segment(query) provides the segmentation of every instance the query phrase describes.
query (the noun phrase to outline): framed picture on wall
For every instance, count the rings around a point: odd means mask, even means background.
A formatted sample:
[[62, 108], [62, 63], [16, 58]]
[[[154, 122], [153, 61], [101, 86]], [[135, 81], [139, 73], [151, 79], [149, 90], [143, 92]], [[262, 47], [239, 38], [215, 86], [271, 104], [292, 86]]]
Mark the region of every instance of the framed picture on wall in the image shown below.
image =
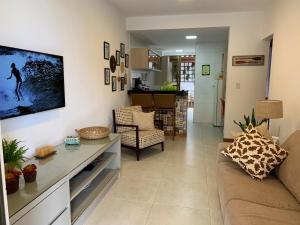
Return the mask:
[[265, 57], [264, 55], [246, 55], [244, 56], [233, 56], [232, 61], [232, 66], [262, 66], [264, 65], [264, 61]]
[[205, 76], [209, 76], [210, 74], [210, 65], [208, 64], [204, 65], [202, 65], [202, 75]]
[[129, 68], [129, 55], [127, 54], [125, 54], [125, 67], [128, 68]]
[[120, 66], [120, 51], [116, 50], [116, 65], [119, 66]]
[[121, 85], [120, 85], [121, 87], [121, 91], [124, 91], [125, 87], [125, 77], [121, 77]]
[[110, 68], [104, 68], [104, 77], [105, 85], [109, 85], [110, 83]]
[[110, 44], [108, 42], [104, 42], [104, 59], [109, 60], [110, 56]]
[[120, 52], [121, 58], [124, 58], [125, 56], [125, 44], [124, 43], [120, 43]]
[[112, 76], [112, 90], [113, 92], [117, 90], [117, 83], [116, 76]]

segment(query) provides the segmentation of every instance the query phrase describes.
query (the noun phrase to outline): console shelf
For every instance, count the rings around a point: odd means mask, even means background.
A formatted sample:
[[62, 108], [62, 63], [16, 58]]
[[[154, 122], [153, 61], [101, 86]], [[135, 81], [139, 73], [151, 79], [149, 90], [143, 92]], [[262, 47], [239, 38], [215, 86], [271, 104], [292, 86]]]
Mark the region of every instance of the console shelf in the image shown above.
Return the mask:
[[118, 170], [106, 169], [104, 169], [96, 178], [71, 201], [71, 218], [72, 224], [75, 224], [80, 216], [90, 207], [92, 206], [93, 202], [97, 202], [104, 197], [105, 194], [117, 178], [118, 176]]
[[108, 166], [110, 162], [116, 158], [117, 154], [109, 152], [105, 152], [104, 154], [103, 152], [103, 157], [99, 158], [97, 163], [95, 163], [95, 167], [90, 171], [85, 171], [85, 170], [81, 172], [70, 180], [70, 199], [73, 200], [80, 192], [86, 188], [86, 186], [90, 184], [97, 176], [102, 171]]
[[57, 225], [83, 225], [90, 214], [104, 197], [107, 192], [119, 177], [121, 162], [121, 138], [119, 134], [110, 134], [106, 138], [95, 140], [89, 140], [81, 139], [80, 145], [71, 146], [62, 144], [55, 147], [56, 153], [49, 158], [40, 160], [34, 158], [26, 162], [26, 164], [36, 164], [38, 169], [37, 177], [35, 182], [25, 184], [24, 179], [20, 179], [20, 189], [15, 193], [8, 196], [8, 205], [10, 216], [9, 220], [11, 225], [22, 225], [26, 224], [35, 225], [46, 225], [50, 224]]

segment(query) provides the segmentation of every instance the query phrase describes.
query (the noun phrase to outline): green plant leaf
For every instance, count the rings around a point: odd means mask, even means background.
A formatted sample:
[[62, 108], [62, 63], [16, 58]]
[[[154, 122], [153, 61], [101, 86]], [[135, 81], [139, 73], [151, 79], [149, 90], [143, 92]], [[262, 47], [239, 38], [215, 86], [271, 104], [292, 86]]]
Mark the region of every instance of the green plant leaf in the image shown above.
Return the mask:
[[20, 169], [22, 166], [22, 162], [24, 162], [26, 158], [25, 159], [24, 155], [28, 149], [25, 146], [19, 147], [19, 145], [21, 142], [16, 139], [9, 141], [3, 138], [2, 143], [4, 159], [4, 163], [7, 163], [10, 167], [14, 167]]

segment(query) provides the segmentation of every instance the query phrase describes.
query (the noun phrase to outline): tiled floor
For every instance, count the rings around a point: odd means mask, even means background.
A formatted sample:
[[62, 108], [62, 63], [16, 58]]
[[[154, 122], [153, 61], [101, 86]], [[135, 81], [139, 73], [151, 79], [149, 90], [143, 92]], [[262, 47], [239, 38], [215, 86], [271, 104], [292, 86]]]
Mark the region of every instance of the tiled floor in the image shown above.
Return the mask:
[[165, 153], [154, 149], [143, 152], [141, 156], [141, 161], [137, 162], [133, 150], [122, 149], [122, 160], [121, 177], [88, 219], [85, 225], [223, 225], [220, 209], [216, 184], [216, 149], [217, 143], [221, 141], [221, 130], [206, 124], [194, 124], [190, 122], [188, 127], [189, 131], [187, 138], [177, 137], [174, 142], [169, 138], [166, 142]]

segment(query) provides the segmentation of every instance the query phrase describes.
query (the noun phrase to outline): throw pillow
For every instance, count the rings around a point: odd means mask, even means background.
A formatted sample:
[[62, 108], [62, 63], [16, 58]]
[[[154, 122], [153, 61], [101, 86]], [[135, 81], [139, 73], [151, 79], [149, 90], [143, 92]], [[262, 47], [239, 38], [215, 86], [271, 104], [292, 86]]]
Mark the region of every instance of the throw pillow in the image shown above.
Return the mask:
[[288, 154], [286, 150], [275, 144], [272, 141], [265, 138], [250, 124], [244, 133], [235, 139], [233, 143], [221, 152], [224, 155], [230, 158], [237, 163], [253, 178], [261, 180], [267, 177], [270, 172], [286, 158]]
[[139, 130], [153, 130], [155, 129], [154, 122], [154, 112], [147, 113], [141, 112], [133, 112], [133, 124], [139, 126]]
[[261, 135], [269, 140], [273, 141], [273, 139], [269, 132], [267, 123], [265, 122], [260, 125], [254, 128], [261, 134]]

